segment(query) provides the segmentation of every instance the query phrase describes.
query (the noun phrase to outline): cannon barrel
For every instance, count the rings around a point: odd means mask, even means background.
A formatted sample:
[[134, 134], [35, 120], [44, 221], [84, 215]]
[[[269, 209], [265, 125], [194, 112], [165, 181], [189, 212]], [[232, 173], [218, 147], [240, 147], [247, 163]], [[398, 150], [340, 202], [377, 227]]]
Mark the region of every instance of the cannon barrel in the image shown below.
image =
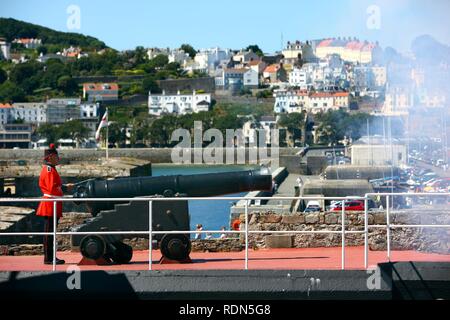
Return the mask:
[[[187, 175], [160, 176], [154, 177], [139, 177], [121, 178], [108, 180], [100, 179], [91, 180], [77, 187], [74, 198], [117, 198], [134, 197], [158, 195], [166, 197], [170, 197], [180, 195], [191, 197], [205, 197], [222, 195], [257, 190], [270, 190], [272, 185], [272, 178], [270, 174], [263, 174], [258, 170], [247, 170], [249, 171], [229, 172]], [[98, 202], [86, 204], [90, 212], [95, 214], [101, 210], [107, 210], [113, 208], [117, 202]]]

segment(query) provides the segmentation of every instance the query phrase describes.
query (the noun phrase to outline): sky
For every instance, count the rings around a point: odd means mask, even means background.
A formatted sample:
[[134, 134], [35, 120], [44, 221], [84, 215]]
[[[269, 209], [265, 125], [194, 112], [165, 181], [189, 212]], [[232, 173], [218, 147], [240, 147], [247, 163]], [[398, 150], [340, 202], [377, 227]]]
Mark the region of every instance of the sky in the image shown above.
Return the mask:
[[315, 39], [334, 37], [356, 37], [362, 40], [378, 41], [382, 47], [391, 46], [402, 52], [409, 51], [412, 39], [419, 35], [430, 34], [441, 42], [450, 45], [450, 0], [271, 0], [227, 0], [223, 1], [203, 0], [157, 0], [130, 0], [126, 1], [100, 0], [0, 0], [0, 17], [9, 17], [41, 25], [61, 31], [81, 33], [99, 38], [109, 46], [119, 50], [132, 49], [139, 45], [146, 47], [178, 47], [183, 43], [189, 43], [197, 49], [218, 46], [224, 48], [240, 49], [252, 44], [257, 44], [268, 54], [281, 49], [282, 43], [289, 41]]

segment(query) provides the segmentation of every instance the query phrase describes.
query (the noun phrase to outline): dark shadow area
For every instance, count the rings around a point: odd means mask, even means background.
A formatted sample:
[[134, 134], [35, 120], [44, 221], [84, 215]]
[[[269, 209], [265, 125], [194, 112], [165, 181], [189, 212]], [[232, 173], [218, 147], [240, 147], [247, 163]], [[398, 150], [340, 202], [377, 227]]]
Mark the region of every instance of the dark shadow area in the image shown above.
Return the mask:
[[128, 280], [125, 274], [109, 274], [103, 271], [85, 271], [81, 273], [80, 282], [80, 289], [75, 288], [71, 290], [68, 287], [68, 283], [74, 283], [69, 278], [75, 274], [71, 273], [59, 272], [39, 275], [23, 278], [19, 278], [19, 272], [11, 272], [9, 278], [6, 282], [0, 283], [0, 297], [3, 299], [31, 299], [35, 300], [62, 299], [137, 299], [137, 295]]
[[446, 262], [416, 262], [411, 261], [407, 262], [396, 262], [384, 263], [379, 265], [383, 274], [392, 279], [393, 291], [393, 298], [397, 300], [423, 300], [450, 299], [450, 263]]

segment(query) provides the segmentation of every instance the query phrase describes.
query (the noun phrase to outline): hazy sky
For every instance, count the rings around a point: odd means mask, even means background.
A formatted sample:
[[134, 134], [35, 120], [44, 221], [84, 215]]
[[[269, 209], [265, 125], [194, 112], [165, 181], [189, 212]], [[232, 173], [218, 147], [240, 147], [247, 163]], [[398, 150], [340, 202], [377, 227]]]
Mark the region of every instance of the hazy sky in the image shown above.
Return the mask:
[[[203, 48], [215, 46], [238, 49], [256, 43], [266, 52], [273, 52], [281, 48], [281, 34], [284, 40], [302, 40], [342, 36], [355, 36], [361, 39], [378, 40], [382, 47], [391, 46], [402, 51], [409, 50], [411, 41], [415, 36], [427, 33], [446, 44], [450, 44], [450, 0], [278, 0], [274, 1], [256, 0], [231, 0], [219, 1], [207, 0], [171, 1], [135, 0], [122, 1], [106, 0], [38, 0], [0, 0], [0, 16], [13, 18], [46, 26], [57, 30], [77, 32], [97, 37], [109, 46], [120, 50], [133, 48], [137, 46], [177, 47], [183, 43], [190, 43], [196, 48]], [[66, 12], [70, 5], [76, 5], [80, 10], [80, 29], [68, 30], [67, 21], [71, 14]], [[376, 9], [368, 12], [368, 8]]]

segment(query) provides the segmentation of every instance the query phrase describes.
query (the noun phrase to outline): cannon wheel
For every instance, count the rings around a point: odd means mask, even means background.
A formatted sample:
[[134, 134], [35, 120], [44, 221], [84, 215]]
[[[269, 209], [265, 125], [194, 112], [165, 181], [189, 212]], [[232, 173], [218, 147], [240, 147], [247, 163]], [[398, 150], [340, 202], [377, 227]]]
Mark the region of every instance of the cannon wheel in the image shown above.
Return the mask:
[[181, 261], [185, 260], [189, 258], [189, 254], [191, 250], [191, 243], [188, 237], [182, 234], [165, 234], [162, 238], [160, 244], [160, 249], [163, 256], [169, 259]]
[[80, 250], [82, 254], [82, 256], [91, 259], [95, 260], [101, 258], [105, 253], [106, 246], [105, 242], [103, 238], [97, 235], [87, 235], [81, 240], [80, 245]]
[[120, 241], [117, 241], [110, 244], [107, 256], [116, 263], [119, 264], [125, 264], [130, 262], [132, 258], [133, 254], [133, 250], [132, 247]]

